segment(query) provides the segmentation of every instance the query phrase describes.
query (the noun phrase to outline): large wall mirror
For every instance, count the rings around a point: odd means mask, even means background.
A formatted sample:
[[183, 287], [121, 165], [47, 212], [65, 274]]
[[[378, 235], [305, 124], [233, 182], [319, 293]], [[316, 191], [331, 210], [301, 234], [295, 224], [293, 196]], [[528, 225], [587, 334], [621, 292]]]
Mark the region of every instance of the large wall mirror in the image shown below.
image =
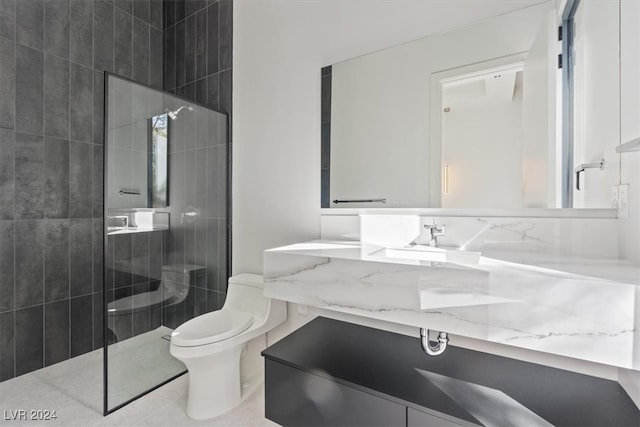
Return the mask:
[[620, 2], [613, 0], [573, 0], [546, 2], [460, 28], [331, 65], [322, 69], [322, 208], [487, 208], [508, 209], [531, 208], [611, 208], [612, 188], [620, 183], [620, 156], [615, 149], [620, 143]]

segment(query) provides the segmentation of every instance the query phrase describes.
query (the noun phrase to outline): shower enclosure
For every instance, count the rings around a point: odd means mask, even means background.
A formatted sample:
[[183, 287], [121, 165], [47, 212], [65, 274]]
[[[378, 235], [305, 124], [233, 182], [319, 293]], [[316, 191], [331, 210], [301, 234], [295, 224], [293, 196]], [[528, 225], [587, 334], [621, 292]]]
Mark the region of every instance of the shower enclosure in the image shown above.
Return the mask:
[[192, 317], [220, 308], [224, 302], [227, 279], [227, 219], [228, 177], [227, 116], [189, 101], [107, 73], [105, 77], [105, 145], [104, 324], [104, 413], [108, 414], [153, 389], [186, 372], [184, 365], [169, 354], [171, 331]]

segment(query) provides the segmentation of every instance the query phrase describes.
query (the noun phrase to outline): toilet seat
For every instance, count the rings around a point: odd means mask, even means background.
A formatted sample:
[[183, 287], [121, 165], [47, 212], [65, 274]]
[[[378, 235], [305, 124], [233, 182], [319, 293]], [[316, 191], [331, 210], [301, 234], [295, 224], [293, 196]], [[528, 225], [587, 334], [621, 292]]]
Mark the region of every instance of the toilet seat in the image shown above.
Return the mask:
[[177, 328], [172, 334], [171, 339], [171, 344], [180, 347], [190, 347], [201, 346], [225, 340], [241, 333], [249, 328], [253, 323], [253, 317], [250, 313], [242, 311], [229, 309], [223, 309], [193, 318]]

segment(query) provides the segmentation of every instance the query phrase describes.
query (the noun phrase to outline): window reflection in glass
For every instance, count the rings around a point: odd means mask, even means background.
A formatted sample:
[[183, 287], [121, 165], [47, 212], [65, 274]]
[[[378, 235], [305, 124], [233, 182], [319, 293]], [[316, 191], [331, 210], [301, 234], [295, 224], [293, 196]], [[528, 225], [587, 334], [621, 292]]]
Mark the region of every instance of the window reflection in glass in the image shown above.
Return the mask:
[[161, 114], [150, 118], [150, 124], [151, 130], [150, 134], [149, 161], [149, 201], [148, 206], [154, 208], [162, 208], [167, 207], [169, 202], [168, 195], [167, 158], [168, 151], [169, 119], [167, 114]]

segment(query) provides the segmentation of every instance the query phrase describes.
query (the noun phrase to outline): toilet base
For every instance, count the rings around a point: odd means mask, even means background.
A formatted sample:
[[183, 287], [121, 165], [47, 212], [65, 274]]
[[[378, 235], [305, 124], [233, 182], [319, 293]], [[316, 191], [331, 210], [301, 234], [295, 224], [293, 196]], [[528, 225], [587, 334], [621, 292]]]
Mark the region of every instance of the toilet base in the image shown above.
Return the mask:
[[216, 354], [198, 358], [183, 360], [189, 372], [189, 381], [186, 413], [189, 417], [198, 420], [210, 419], [222, 415], [241, 403], [242, 397], [240, 378], [240, 354], [243, 347], [236, 347]]

